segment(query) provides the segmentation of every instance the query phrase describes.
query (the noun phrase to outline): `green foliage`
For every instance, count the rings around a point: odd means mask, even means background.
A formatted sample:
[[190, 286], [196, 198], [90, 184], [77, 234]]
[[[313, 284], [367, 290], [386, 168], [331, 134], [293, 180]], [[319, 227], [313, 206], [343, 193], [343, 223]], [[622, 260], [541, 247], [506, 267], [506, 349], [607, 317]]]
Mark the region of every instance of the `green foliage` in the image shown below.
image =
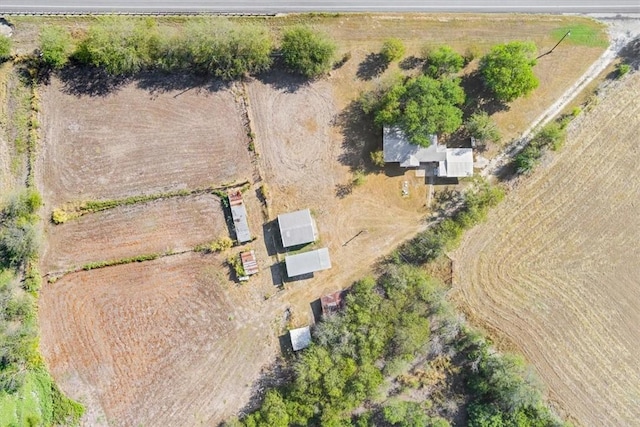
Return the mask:
[[501, 138], [500, 133], [495, 123], [486, 112], [478, 112], [472, 114], [465, 123], [465, 127], [471, 136], [477, 140], [483, 142], [499, 142]]
[[231, 267], [237, 278], [240, 278], [246, 276], [246, 273], [243, 266], [239, 255], [237, 253], [236, 255], [232, 255], [227, 258], [227, 264]]
[[10, 195], [7, 203], [2, 211], [4, 226], [0, 231], [0, 254], [6, 267], [19, 267], [37, 254], [39, 243], [38, 235], [34, 224], [37, 220], [36, 212], [42, 204], [41, 197], [37, 191], [33, 190], [26, 190], [22, 192]]
[[371, 160], [374, 165], [381, 168], [385, 166], [384, 153], [383, 149], [381, 150], [371, 151], [370, 156]]
[[216, 240], [203, 244], [196, 246], [194, 249], [195, 252], [200, 252], [213, 253], [220, 252], [224, 251], [233, 247], [233, 241], [228, 237], [223, 237]]
[[400, 39], [396, 38], [390, 38], [384, 41], [381, 51], [382, 56], [386, 62], [391, 62], [396, 61], [402, 58], [405, 54], [405, 47], [403, 43]]
[[566, 124], [561, 121], [553, 121], [542, 128], [532, 139], [527, 147], [515, 157], [514, 161], [517, 173], [526, 175], [532, 172], [542, 156], [545, 149], [551, 149], [555, 151], [560, 149], [564, 143], [566, 138]]
[[328, 72], [331, 68], [336, 49], [335, 44], [325, 36], [307, 27], [301, 26], [298, 26], [285, 30], [280, 48], [285, 64], [292, 70], [309, 78], [317, 77]]
[[11, 57], [12, 43], [11, 39], [8, 37], [1, 35], [0, 36], [0, 62], [2, 62], [10, 58]]
[[73, 40], [68, 32], [64, 28], [56, 26], [45, 26], [42, 30], [40, 36], [40, 46], [41, 58], [44, 63], [53, 68], [56, 69], [63, 67], [68, 61], [69, 57], [72, 53], [74, 48], [73, 44]]
[[150, 254], [147, 254], [113, 260], [94, 262], [83, 265], [82, 269], [86, 271], [96, 269], [112, 266], [127, 264], [137, 262], [141, 262], [154, 260], [159, 258], [164, 254], [158, 253], [154, 253]]
[[427, 60], [426, 74], [433, 78], [437, 78], [454, 74], [460, 71], [464, 65], [464, 58], [450, 47], [448, 46], [442, 46], [430, 51]]
[[354, 187], [358, 187], [363, 185], [366, 181], [366, 176], [363, 170], [356, 170], [353, 175], [352, 184]]
[[577, 24], [570, 27], [563, 27], [552, 30], [552, 38], [559, 41], [568, 31], [572, 31], [570, 35], [564, 39], [562, 43], [593, 47], [601, 47], [605, 48], [609, 45], [609, 41], [604, 26], [598, 24], [594, 22], [592, 23]]
[[528, 94], [539, 86], [539, 81], [533, 72], [533, 67], [536, 63], [535, 57], [536, 47], [533, 42], [512, 42], [494, 46], [488, 54], [482, 57], [479, 70], [487, 87], [493, 92], [497, 100], [504, 102], [511, 102], [517, 98]]
[[438, 80], [425, 76], [420, 76], [397, 84], [389, 89], [382, 98], [375, 116], [376, 123], [380, 125], [395, 125], [400, 127], [412, 143], [426, 147], [431, 144], [430, 135], [441, 133], [451, 133], [458, 129], [462, 123], [462, 111], [459, 107], [465, 101], [465, 95], [458, 79], [447, 79]]
[[625, 63], [620, 63], [616, 66], [617, 76], [619, 78], [625, 75], [629, 72], [631, 71], [631, 67], [629, 64]]

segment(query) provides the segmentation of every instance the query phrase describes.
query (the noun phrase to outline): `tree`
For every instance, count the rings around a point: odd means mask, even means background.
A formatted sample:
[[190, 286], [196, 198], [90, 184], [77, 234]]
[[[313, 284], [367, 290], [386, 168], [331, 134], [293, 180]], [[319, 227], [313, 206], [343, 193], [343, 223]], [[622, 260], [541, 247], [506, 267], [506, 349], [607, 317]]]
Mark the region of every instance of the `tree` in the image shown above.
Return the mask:
[[398, 60], [404, 56], [405, 52], [405, 47], [401, 40], [396, 38], [391, 38], [384, 41], [381, 53], [382, 57], [384, 58], [386, 62], [392, 62]]
[[0, 62], [2, 62], [10, 58], [11, 54], [11, 50], [12, 46], [11, 39], [5, 36], [0, 35]]
[[403, 130], [412, 143], [426, 147], [431, 144], [430, 134], [451, 133], [458, 129], [462, 123], [462, 112], [459, 106], [465, 101], [465, 95], [459, 80], [446, 78], [441, 80], [437, 80], [426, 76], [420, 76], [394, 86], [383, 97], [374, 120], [380, 125], [397, 125]]
[[528, 94], [539, 86], [539, 81], [533, 73], [533, 67], [536, 63], [535, 59], [536, 47], [533, 42], [513, 42], [494, 46], [488, 54], [481, 58], [480, 65], [480, 72], [486, 85], [500, 102], [511, 102], [517, 98]]
[[479, 112], [471, 115], [465, 123], [465, 127], [470, 135], [472, 137], [482, 142], [492, 141], [493, 142], [498, 142], [501, 138], [500, 133], [495, 123], [486, 112]]
[[73, 50], [73, 41], [70, 35], [64, 28], [56, 26], [49, 26], [44, 27], [40, 35], [40, 49], [42, 61], [49, 66], [55, 69], [58, 69], [64, 66], [67, 62]]
[[296, 26], [285, 31], [283, 37], [281, 47], [281, 51], [285, 64], [292, 70], [310, 78], [316, 77], [328, 72], [331, 67], [336, 48], [334, 43], [323, 35], [303, 26]]
[[464, 62], [464, 58], [450, 47], [448, 46], [441, 46], [430, 52], [427, 58], [427, 64], [426, 73], [433, 78], [438, 78], [445, 75], [449, 75], [457, 73], [463, 68]]

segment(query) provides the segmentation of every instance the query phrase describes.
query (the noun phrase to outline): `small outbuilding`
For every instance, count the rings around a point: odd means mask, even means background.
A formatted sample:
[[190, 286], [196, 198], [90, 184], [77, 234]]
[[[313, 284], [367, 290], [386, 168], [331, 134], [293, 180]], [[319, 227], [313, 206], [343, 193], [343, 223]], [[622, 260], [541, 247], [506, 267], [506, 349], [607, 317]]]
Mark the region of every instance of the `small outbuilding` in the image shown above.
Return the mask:
[[315, 222], [312, 217], [309, 209], [304, 209], [294, 212], [278, 215], [278, 221], [283, 247], [291, 247], [305, 244], [315, 242], [318, 234]]
[[240, 257], [244, 271], [246, 276], [251, 276], [249, 275], [257, 274], [259, 270], [258, 264], [255, 256], [255, 252], [256, 251], [252, 250], [247, 252], [241, 252]]
[[243, 201], [242, 195], [240, 191], [236, 191], [228, 194], [229, 203], [237, 239], [238, 243], [243, 243], [251, 241], [252, 239], [247, 220], [247, 213]]
[[334, 314], [341, 310], [344, 304], [344, 300], [343, 297], [344, 291], [336, 291], [336, 292], [323, 296], [320, 299], [322, 311], [323, 316]]
[[329, 269], [331, 268], [331, 262], [329, 256], [328, 248], [322, 248], [294, 255], [285, 256], [285, 261], [288, 277], [293, 277], [312, 273], [318, 271]]
[[306, 326], [301, 328], [293, 329], [289, 331], [292, 347], [294, 351], [298, 351], [308, 347], [311, 343], [312, 339], [311, 338], [310, 326]]

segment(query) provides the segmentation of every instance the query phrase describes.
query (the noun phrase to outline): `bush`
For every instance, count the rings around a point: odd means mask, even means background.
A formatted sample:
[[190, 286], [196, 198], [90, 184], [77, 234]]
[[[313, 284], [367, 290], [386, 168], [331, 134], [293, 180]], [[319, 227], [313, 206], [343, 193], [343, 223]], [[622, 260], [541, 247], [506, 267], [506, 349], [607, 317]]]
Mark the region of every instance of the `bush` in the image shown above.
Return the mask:
[[2, 35], [0, 35], [0, 62], [7, 60], [11, 57], [12, 43], [10, 38]]
[[69, 57], [72, 53], [74, 48], [72, 38], [64, 28], [56, 26], [45, 26], [40, 35], [40, 46], [41, 58], [44, 63], [52, 68], [57, 69], [62, 67], [68, 62]]
[[501, 138], [500, 133], [495, 123], [486, 112], [478, 112], [480, 113], [475, 113], [470, 116], [465, 123], [465, 127], [470, 135], [472, 137], [479, 141], [484, 142], [490, 141], [493, 142], [499, 142]]
[[404, 56], [405, 52], [405, 47], [403, 43], [400, 39], [395, 38], [391, 38], [384, 41], [381, 53], [382, 56], [386, 62], [391, 62], [396, 61], [400, 59]]
[[383, 168], [385, 165], [384, 155], [384, 151], [382, 150], [371, 151], [370, 156], [371, 160], [374, 165], [378, 167]]
[[629, 64], [623, 63], [619, 63], [616, 67], [617, 73], [617, 77], [619, 78], [631, 71], [631, 67]]
[[285, 31], [280, 49], [285, 63], [292, 71], [299, 73], [309, 78], [313, 78], [319, 76], [328, 72], [331, 68], [336, 48], [335, 44], [325, 36], [310, 29], [310, 28], [302, 26], [296, 26]]
[[194, 251], [199, 252], [205, 252], [210, 253], [221, 252], [230, 248], [233, 247], [233, 241], [228, 237], [223, 237], [219, 239], [205, 244], [199, 245], [194, 248]]

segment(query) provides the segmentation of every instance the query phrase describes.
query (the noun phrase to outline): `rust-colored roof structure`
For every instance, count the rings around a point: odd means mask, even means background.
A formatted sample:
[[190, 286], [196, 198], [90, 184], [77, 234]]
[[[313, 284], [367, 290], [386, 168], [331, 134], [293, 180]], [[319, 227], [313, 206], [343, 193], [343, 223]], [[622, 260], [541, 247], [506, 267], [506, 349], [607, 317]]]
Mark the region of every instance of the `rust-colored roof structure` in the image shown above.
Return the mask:
[[247, 252], [240, 252], [240, 256], [244, 271], [246, 276], [249, 276], [258, 273], [259, 269], [256, 257], [255, 256], [255, 252], [256, 251], [252, 250]]
[[337, 312], [342, 309], [344, 305], [344, 301], [343, 297], [344, 291], [338, 291], [321, 297], [321, 302], [322, 312], [323, 316], [333, 314]]

